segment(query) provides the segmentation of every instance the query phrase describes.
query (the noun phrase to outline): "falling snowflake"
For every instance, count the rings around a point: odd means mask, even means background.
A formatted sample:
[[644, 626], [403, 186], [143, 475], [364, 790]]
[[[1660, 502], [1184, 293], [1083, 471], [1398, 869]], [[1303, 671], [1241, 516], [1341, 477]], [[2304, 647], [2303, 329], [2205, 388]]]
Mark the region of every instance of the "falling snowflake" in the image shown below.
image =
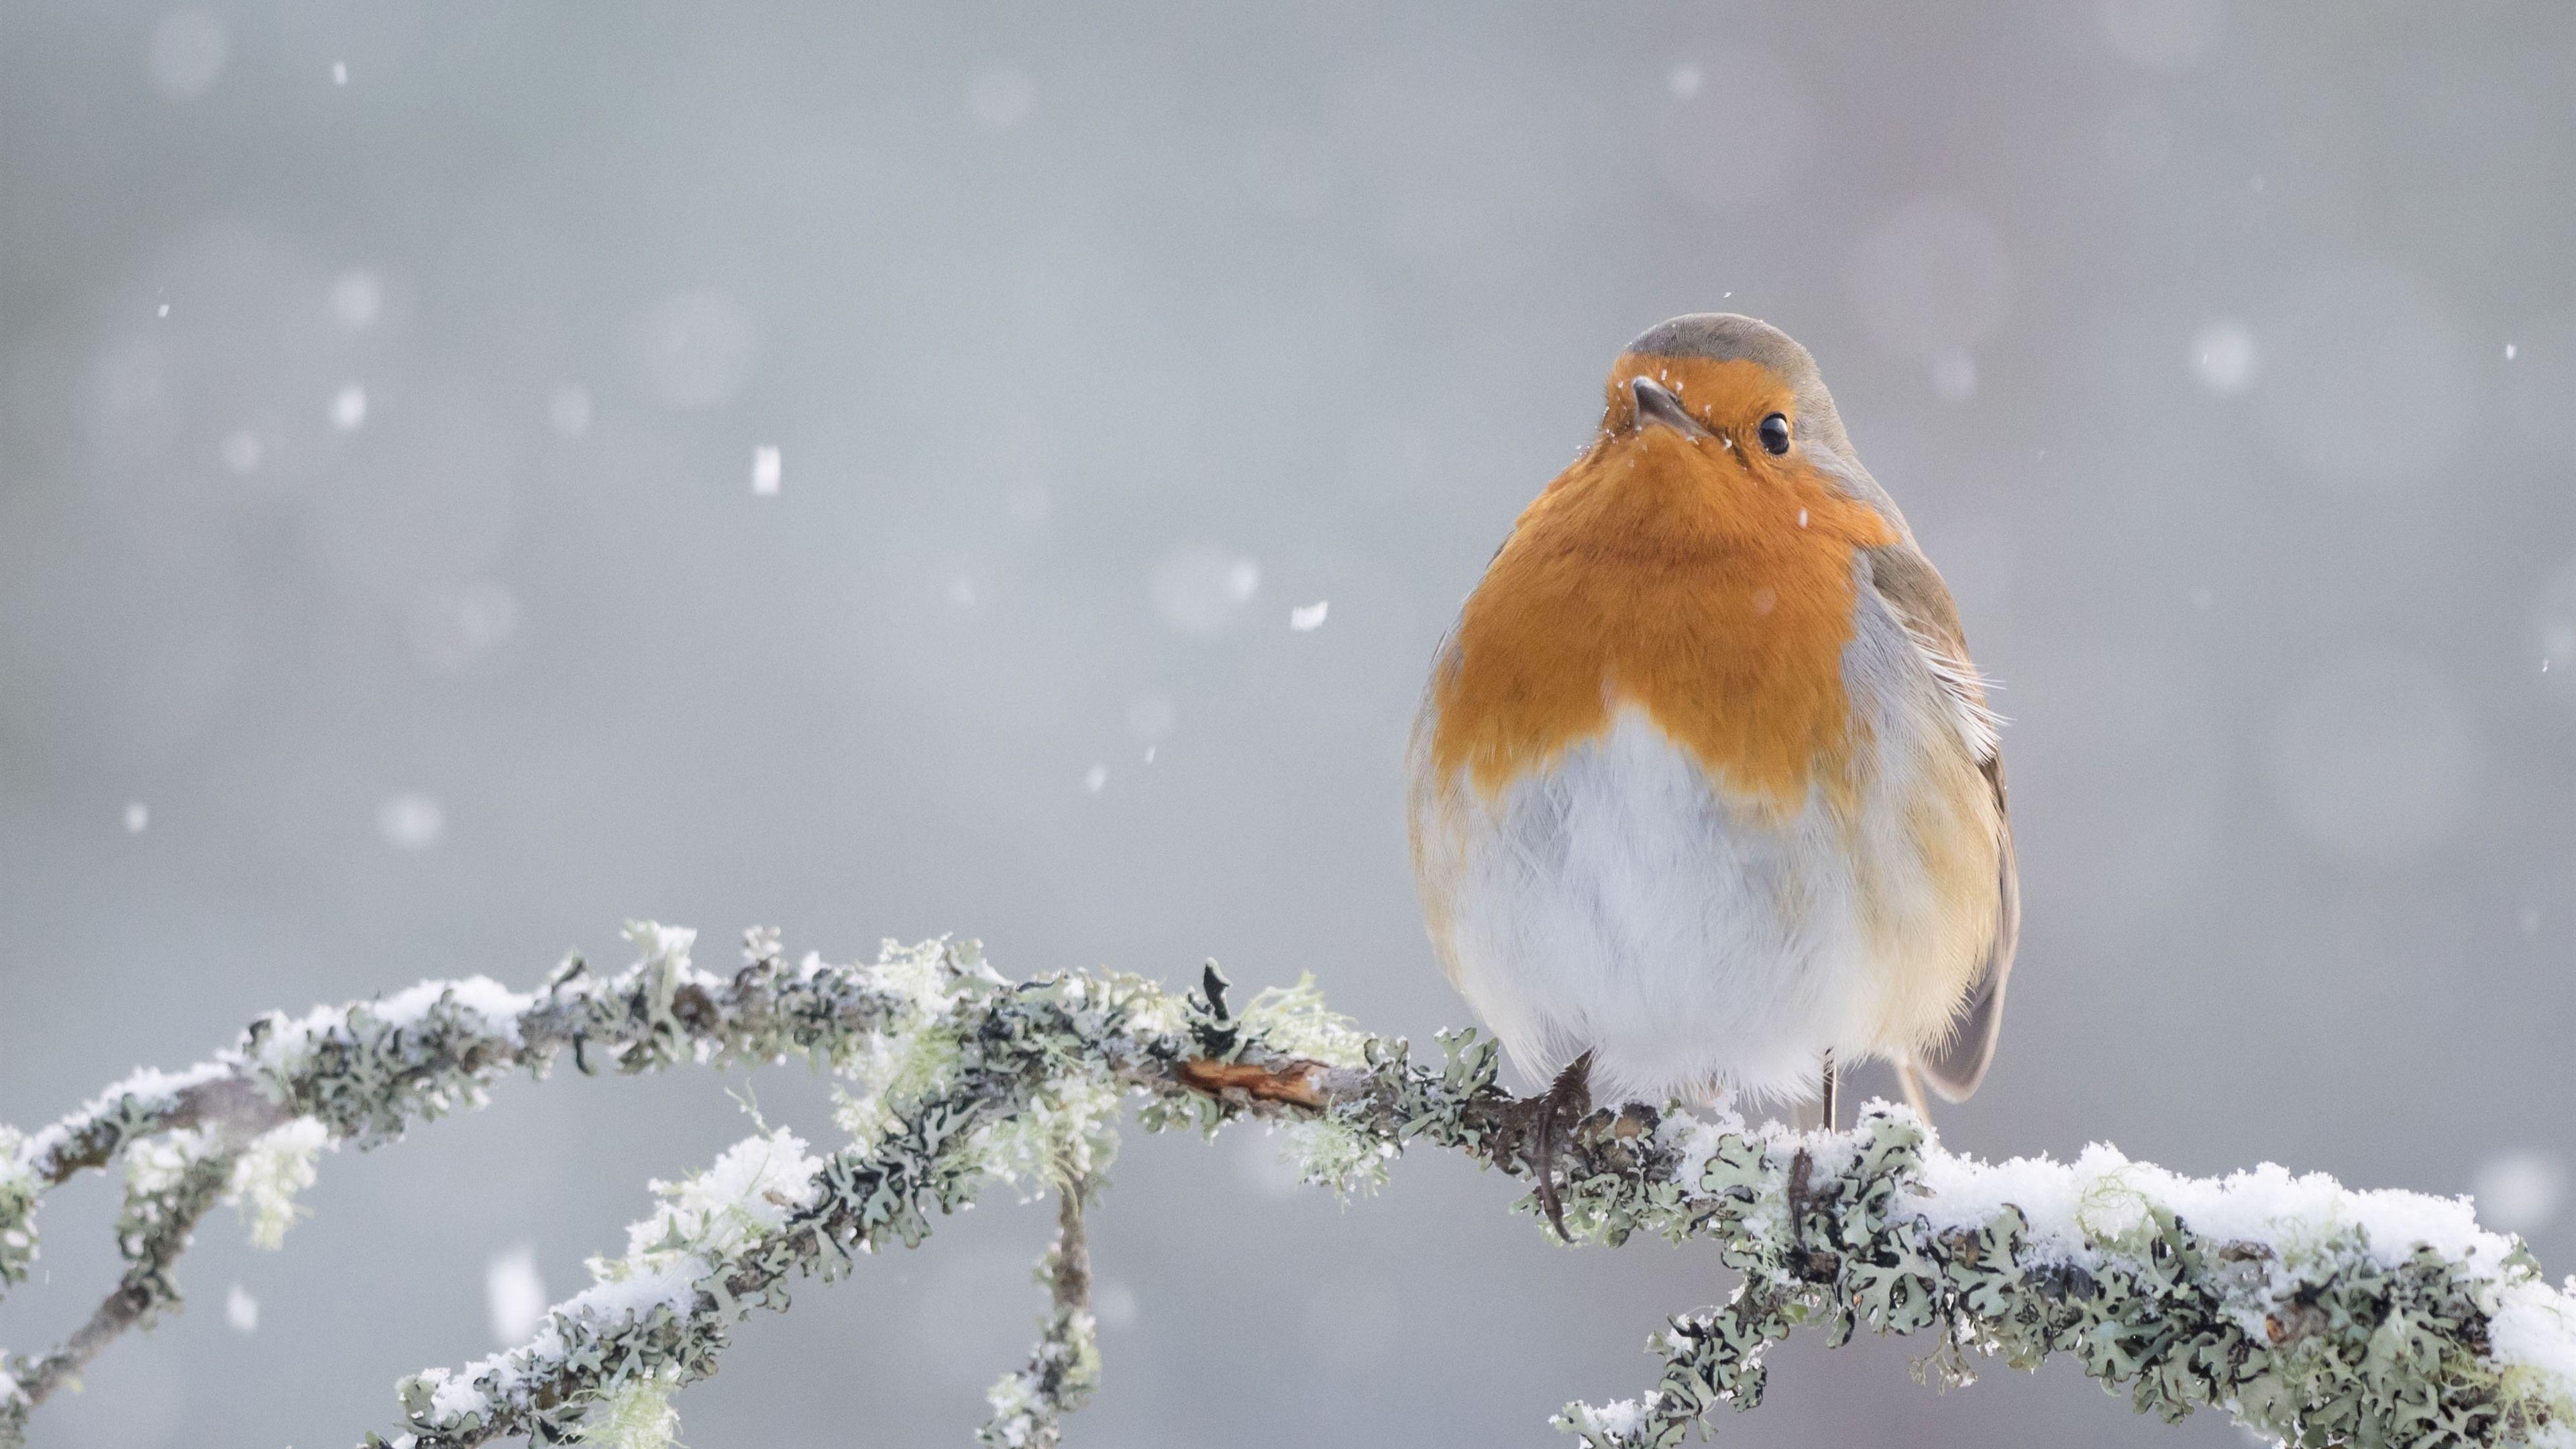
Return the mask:
[[528, 1341], [549, 1308], [546, 1288], [536, 1265], [533, 1246], [521, 1245], [488, 1261], [486, 1276], [487, 1321], [496, 1342], [514, 1346]]
[[1157, 564], [1151, 578], [1151, 593], [1156, 610], [1166, 624], [1182, 634], [1208, 638], [1229, 629], [1258, 590], [1261, 574], [1258, 561], [1216, 547], [1200, 545], [1176, 550]]
[[2472, 1194], [2482, 1223], [2507, 1232], [2528, 1233], [2544, 1228], [2555, 1216], [2564, 1195], [2567, 1174], [2561, 1158], [2543, 1151], [2519, 1149], [2496, 1156], [2481, 1166], [2472, 1182]]
[[2216, 394], [2230, 395], [2242, 392], [2253, 380], [2256, 358], [2254, 338], [2242, 324], [2222, 318], [2205, 324], [2196, 334], [2193, 345], [2193, 368], [2204, 386]]
[[1138, 1317], [1138, 1300], [1133, 1288], [1118, 1280], [1105, 1278], [1094, 1285], [1093, 1304], [1095, 1316], [1102, 1327], [1115, 1329], [1132, 1325]]
[[435, 799], [419, 793], [403, 793], [388, 798], [379, 809], [377, 820], [380, 835], [389, 844], [401, 849], [422, 850], [434, 845], [444, 836], [444, 811]]

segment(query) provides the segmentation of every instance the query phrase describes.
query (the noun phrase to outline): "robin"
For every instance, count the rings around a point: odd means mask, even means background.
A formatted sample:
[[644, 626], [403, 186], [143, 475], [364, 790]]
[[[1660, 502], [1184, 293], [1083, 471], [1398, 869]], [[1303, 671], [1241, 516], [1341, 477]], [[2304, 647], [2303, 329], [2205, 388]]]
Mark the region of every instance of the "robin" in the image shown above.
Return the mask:
[[1953, 1102], [1975, 1091], [1991, 1060], [2018, 929], [2017, 881], [1996, 724], [1947, 589], [1888, 495], [1860, 463], [1810, 353], [1779, 329], [1736, 314], [1693, 314], [1638, 337], [1612, 366], [1598, 436], [1521, 514], [1440, 650], [1411, 739], [1409, 813], [1414, 865], [1429, 930], [1448, 976], [1522, 1071], [1554, 1087], [1533, 1102], [1537, 1193], [1551, 1221], [1565, 1231], [1550, 1170], [1559, 1116], [1588, 1114], [1595, 1093], [1612, 1100], [1817, 1101], [1834, 1128], [1837, 1066], [1888, 1059], [1920, 1111], [1920, 1081]]

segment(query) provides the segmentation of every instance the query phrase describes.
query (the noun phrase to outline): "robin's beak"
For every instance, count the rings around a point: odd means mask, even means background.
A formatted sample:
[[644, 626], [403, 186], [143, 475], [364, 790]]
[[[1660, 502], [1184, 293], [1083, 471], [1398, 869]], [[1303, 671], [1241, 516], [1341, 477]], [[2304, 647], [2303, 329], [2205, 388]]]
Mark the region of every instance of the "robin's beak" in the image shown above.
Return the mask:
[[1688, 437], [1697, 438], [1710, 436], [1710, 431], [1691, 416], [1674, 393], [1647, 377], [1637, 375], [1630, 383], [1638, 426], [1659, 425], [1672, 428]]

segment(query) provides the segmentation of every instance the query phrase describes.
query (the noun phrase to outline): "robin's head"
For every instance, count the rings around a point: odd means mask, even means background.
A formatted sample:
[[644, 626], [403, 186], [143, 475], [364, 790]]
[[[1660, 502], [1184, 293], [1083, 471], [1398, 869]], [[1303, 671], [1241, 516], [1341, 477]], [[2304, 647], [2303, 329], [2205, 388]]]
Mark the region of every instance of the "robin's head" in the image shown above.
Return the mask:
[[1643, 333], [1620, 355], [1609, 377], [1603, 431], [1612, 435], [1663, 426], [1726, 448], [1744, 450], [1746, 465], [1760, 469], [1766, 457], [1788, 465], [1800, 461], [1837, 473], [1856, 467], [1842, 424], [1810, 354], [1790, 336], [1762, 321], [1736, 314], [1702, 313], [1673, 318]]

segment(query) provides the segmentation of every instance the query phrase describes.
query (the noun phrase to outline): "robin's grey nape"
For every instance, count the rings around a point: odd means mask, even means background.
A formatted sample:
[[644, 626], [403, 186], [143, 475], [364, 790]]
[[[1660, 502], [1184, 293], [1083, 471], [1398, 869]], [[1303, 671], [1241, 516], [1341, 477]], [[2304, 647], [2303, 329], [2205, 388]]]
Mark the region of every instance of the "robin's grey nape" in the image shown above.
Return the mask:
[[1795, 386], [1815, 376], [1815, 366], [1811, 354], [1785, 332], [1757, 319], [1730, 313], [1698, 313], [1672, 318], [1644, 332], [1629, 345], [1628, 352], [1642, 355], [1700, 358], [1716, 361], [1749, 360], [1768, 368]]

